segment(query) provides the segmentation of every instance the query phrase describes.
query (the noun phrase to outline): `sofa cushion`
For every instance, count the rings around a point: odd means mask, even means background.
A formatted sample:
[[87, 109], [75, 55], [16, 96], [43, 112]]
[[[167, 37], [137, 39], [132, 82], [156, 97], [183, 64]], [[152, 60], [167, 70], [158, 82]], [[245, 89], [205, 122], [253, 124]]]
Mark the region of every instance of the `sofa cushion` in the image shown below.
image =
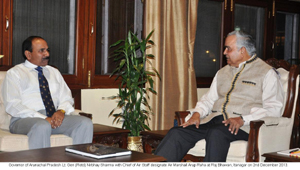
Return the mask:
[[[288, 84], [289, 72], [282, 68], [278, 68], [277, 71], [279, 73], [280, 77], [280, 81], [282, 85], [284, 92], [284, 100], [286, 103], [287, 98]], [[282, 109], [281, 110], [281, 116], [283, 113], [285, 108], [285, 104], [284, 104]]]
[[[6, 113], [5, 108], [3, 102], [2, 95], [0, 95], [0, 129], [8, 130], [9, 128], [10, 121], [11, 117], [10, 115]], [[2, 94], [2, 83], [5, 77], [6, 73], [6, 71], [0, 71], [0, 94]]]
[[[9, 131], [5, 130], [0, 130], [0, 151], [10, 152], [13, 151], [29, 150], [28, 143], [28, 139], [27, 135], [15, 134], [11, 134]], [[58, 134], [56, 135], [51, 135], [50, 139], [51, 145], [51, 147], [63, 146], [68, 145], [72, 145], [73, 142], [71, 137], [65, 136], [67, 135]]]
[[50, 139], [51, 145], [51, 147], [56, 147], [61, 146], [72, 145], [73, 143], [73, 142], [72, 138], [62, 134], [54, 134], [56, 135], [51, 135]]
[[13, 134], [6, 130], [0, 130], [0, 151], [3, 151], [8, 152], [13, 151], [28, 150], [28, 139], [27, 135]]
[[[240, 140], [238, 141], [231, 142], [230, 147], [228, 153], [227, 159], [229, 159], [234, 156], [236, 161], [238, 158], [242, 158], [245, 162], [245, 157], [247, 150], [246, 152], [247, 144], [249, 142]], [[205, 149], [206, 141], [204, 140], [199, 140], [194, 147], [188, 151], [188, 155], [189, 154], [196, 156], [205, 156]]]

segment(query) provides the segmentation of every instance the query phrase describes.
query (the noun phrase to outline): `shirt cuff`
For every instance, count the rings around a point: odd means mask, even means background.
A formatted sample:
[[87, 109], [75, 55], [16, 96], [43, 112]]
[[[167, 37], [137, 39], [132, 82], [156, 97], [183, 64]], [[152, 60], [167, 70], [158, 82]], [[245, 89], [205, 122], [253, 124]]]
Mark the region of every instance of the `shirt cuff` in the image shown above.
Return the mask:
[[244, 122], [244, 126], [247, 125], [245, 126], [249, 125], [251, 120], [249, 118], [252, 116], [250, 115], [243, 116], [242, 114]]
[[38, 112], [37, 111], [34, 115], [34, 117], [39, 118], [46, 119], [47, 117], [47, 116]]
[[200, 115], [201, 120], [202, 119], [208, 115], [203, 114], [203, 113], [202, 109], [189, 109], [191, 110], [186, 110], [190, 112], [191, 116], [196, 112], [198, 112]]
[[74, 113], [74, 108], [72, 107], [68, 108], [60, 107], [56, 110], [64, 110], [65, 111], [65, 115], [70, 115], [73, 111]]

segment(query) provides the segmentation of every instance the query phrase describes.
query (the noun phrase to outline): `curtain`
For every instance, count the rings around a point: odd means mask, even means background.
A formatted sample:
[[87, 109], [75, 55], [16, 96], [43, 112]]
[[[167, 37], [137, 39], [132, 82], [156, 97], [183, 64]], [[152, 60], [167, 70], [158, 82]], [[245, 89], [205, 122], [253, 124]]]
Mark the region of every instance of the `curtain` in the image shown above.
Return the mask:
[[157, 91], [157, 95], [151, 93], [149, 103], [154, 113], [150, 122], [150, 128], [153, 130], [160, 130], [169, 129], [173, 126], [175, 111], [183, 111], [195, 107], [197, 100], [197, 94], [196, 79], [193, 64], [193, 57], [197, 18], [197, 8], [198, 0], [145, 0], [144, 32], [147, 36], [153, 29], [154, 32], [151, 38], [154, 42], [155, 46], [147, 50], [147, 54], [152, 54], [156, 57], [152, 62], [152, 66], [156, 67], [162, 79], [155, 78], [155, 90]]

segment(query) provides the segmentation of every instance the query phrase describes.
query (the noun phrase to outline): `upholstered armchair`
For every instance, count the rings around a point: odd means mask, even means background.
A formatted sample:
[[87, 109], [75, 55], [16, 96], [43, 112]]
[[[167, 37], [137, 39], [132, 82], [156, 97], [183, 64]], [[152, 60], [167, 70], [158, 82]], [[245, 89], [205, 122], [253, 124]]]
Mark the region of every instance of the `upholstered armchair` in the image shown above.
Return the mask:
[[[261, 155], [265, 153], [289, 149], [291, 147], [299, 147], [299, 103], [298, 99], [299, 77], [299, 71], [300, 67], [297, 65], [291, 65], [283, 60], [278, 61], [277, 59], [270, 59], [265, 62], [277, 69], [281, 76], [281, 80], [285, 93], [285, 105], [282, 111], [282, 117], [278, 118], [272, 117], [266, 117], [260, 120], [252, 121], [250, 123], [249, 141], [236, 141], [231, 143], [227, 158], [227, 162], [256, 162], [265, 160]], [[193, 148], [189, 150], [183, 160], [202, 161], [205, 155], [205, 140], [199, 140]], [[189, 112], [183, 111], [175, 112], [175, 116], [179, 124], [182, 124], [190, 118]]]
[[[28, 143], [28, 139], [27, 135], [16, 134], [12, 134], [9, 132], [9, 128], [10, 120], [11, 116], [10, 115], [6, 113], [3, 102], [1, 92], [1, 87], [0, 89], [0, 151], [10, 152], [11, 151], [29, 150]], [[72, 145], [72, 138], [62, 134], [58, 134], [56, 135], [51, 135], [51, 147], [59, 146]], [[92, 118], [92, 114], [82, 113], [78, 110], [77, 110], [73, 113], [74, 115], [78, 114], [91, 118]], [[5, 78], [6, 72], [7, 71], [0, 71], [0, 88], [1, 86], [4, 78]]]

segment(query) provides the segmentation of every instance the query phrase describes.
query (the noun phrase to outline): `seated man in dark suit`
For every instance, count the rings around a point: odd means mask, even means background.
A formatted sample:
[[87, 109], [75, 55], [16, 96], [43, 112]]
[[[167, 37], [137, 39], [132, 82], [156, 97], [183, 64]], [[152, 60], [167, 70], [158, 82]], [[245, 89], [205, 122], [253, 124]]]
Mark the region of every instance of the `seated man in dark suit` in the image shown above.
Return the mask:
[[229, 33], [225, 41], [225, 46], [224, 55], [226, 56], [228, 65], [219, 70], [215, 76], [209, 90], [198, 102], [195, 108], [190, 110], [192, 117], [179, 127], [172, 128], [164, 138], [156, 150], [155, 154], [165, 157], [169, 161], [180, 161], [186, 154], [200, 139], [206, 139], [206, 148], [204, 161], [211, 162], [225, 162], [229, 148], [231, 142], [238, 140], [248, 140], [249, 126], [250, 121], [260, 119], [267, 116], [280, 117], [281, 110], [283, 105], [284, 97], [283, 89], [276, 71], [270, 66], [255, 55], [256, 51], [254, 43], [251, 36], [241, 31], [234, 31]]
[[23, 63], [15, 66], [8, 71], [3, 83], [2, 92], [6, 112], [12, 116], [9, 129], [11, 133], [28, 135], [29, 149], [32, 149], [50, 147], [50, 138], [51, 134], [64, 134], [71, 137], [73, 140], [73, 144], [90, 143], [92, 142], [93, 132], [93, 126], [92, 121], [88, 118], [81, 116], [70, 115], [70, 113], [74, 112], [73, 103], [74, 103], [71, 92], [59, 71], [55, 68], [48, 65], [49, 57], [49, 49], [47, 43], [43, 38], [36, 36], [31, 36], [24, 41], [22, 46], [26, 61]]

